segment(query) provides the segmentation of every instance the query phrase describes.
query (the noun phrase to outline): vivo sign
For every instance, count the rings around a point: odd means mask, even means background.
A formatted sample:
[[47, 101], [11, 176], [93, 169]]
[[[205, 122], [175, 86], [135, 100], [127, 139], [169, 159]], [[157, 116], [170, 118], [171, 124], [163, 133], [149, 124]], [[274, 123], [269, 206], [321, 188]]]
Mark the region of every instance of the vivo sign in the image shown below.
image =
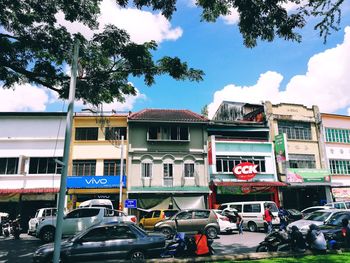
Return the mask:
[[258, 165], [253, 164], [249, 162], [243, 162], [233, 168], [232, 172], [233, 172], [237, 179], [242, 180], [249, 180], [255, 177], [258, 172], [257, 169]]
[[[67, 188], [75, 189], [90, 188], [118, 188], [119, 186], [120, 181], [120, 177], [119, 175], [117, 176], [68, 176], [67, 179]], [[125, 189], [126, 183], [126, 176], [123, 176], [123, 186]]]

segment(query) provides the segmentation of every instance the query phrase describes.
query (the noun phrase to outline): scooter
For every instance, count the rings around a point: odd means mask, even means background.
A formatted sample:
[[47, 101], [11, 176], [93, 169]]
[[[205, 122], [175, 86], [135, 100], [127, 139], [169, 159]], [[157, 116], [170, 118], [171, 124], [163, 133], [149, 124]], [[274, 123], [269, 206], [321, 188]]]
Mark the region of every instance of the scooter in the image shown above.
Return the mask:
[[11, 233], [14, 237], [14, 239], [19, 239], [20, 237], [21, 230], [20, 225], [18, 220], [13, 220], [11, 226]]
[[285, 251], [289, 251], [290, 249], [290, 240], [288, 234], [285, 230], [277, 230], [279, 231], [274, 231], [267, 235], [264, 240], [260, 243], [256, 250], [256, 252], [266, 252]]

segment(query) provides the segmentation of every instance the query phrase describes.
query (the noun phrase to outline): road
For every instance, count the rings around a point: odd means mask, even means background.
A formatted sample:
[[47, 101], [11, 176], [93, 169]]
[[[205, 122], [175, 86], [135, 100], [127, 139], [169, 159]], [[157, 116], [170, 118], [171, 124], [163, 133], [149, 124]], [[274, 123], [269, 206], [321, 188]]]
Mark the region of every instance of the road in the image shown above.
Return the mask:
[[[0, 263], [30, 263], [31, 261], [32, 254], [38, 246], [42, 245], [41, 241], [36, 238], [29, 236], [23, 233], [20, 240], [14, 240], [13, 237], [5, 238], [0, 235]], [[255, 251], [256, 246], [263, 240], [266, 234], [262, 233], [256, 233], [244, 232], [243, 236], [236, 233], [230, 234], [223, 234], [218, 237], [214, 242], [213, 247], [215, 251], [215, 254], [231, 254], [229, 255], [251, 252]], [[112, 261], [100, 261], [103, 262], [114, 262]]]

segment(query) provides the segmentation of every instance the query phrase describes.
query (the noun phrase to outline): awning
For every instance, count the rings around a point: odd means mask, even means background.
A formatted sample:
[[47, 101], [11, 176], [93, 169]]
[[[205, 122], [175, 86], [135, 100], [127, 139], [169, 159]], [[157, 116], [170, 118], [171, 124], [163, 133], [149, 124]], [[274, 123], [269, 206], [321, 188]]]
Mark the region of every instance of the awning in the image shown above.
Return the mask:
[[35, 188], [29, 189], [22, 188], [18, 189], [0, 189], [0, 194], [4, 194], [19, 193], [23, 194], [36, 193], [57, 193], [59, 192], [59, 188]]
[[217, 182], [218, 181], [213, 181], [214, 185], [219, 186], [247, 186], [258, 187], [275, 186], [287, 186], [287, 184], [286, 183], [278, 182], [232, 182], [228, 181], [224, 182], [223, 181]]

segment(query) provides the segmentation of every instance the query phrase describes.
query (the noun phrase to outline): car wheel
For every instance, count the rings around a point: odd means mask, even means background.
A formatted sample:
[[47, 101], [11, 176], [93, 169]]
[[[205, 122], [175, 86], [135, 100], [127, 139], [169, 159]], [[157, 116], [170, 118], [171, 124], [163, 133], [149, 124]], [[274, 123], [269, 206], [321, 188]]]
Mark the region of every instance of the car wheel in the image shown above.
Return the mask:
[[172, 230], [170, 228], [166, 227], [161, 229], [161, 233], [165, 236], [166, 236], [167, 239], [170, 239], [172, 234]]
[[248, 228], [250, 232], [257, 232], [258, 228], [256, 224], [257, 223], [251, 222], [248, 223]]
[[144, 252], [140, 251], [141, 250], [137, 250], [132, 252], [131, 251], [130, 257], [130, 261], [133, 263], [138, 263], [145, 262], [145, 256]]
[[208, 227], [206, 230], [206, 234], [208, 238], [213, 239], [217, 237], [218, 233], [217, 229], [214, 227]]
[[45, 228], [41, 231], [40, 238], [42, 241], [48, 243], [48, 242], [52, 242], [54, 240], [55, 230], [55, 229], [51, 227], [46, 227], [48, 228]]

